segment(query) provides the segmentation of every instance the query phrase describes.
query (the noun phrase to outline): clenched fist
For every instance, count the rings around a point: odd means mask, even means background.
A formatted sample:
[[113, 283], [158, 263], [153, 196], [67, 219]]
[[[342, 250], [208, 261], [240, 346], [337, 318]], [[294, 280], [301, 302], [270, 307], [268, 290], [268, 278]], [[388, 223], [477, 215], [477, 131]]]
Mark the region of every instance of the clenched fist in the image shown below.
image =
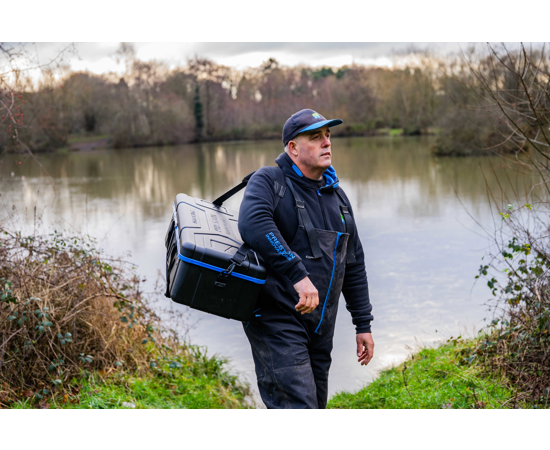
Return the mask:
[[319, 302], [318, 291], [308, 277], [306, 277], [294, 285], [294, 287], [299, 296], [299, 301], [294, 308], [302, 314], [310, 313], [318, 306]]

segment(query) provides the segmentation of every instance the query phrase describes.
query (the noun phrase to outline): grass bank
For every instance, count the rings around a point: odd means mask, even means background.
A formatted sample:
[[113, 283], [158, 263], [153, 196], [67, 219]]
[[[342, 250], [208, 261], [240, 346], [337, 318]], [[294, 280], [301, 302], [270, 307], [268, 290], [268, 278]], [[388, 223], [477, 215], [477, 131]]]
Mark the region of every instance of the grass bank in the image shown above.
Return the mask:
[[248, 408], [253, 406], [248, 386], [226, 370], [226, 361], [218, 356], [208, 357], [204, 349], [193, 346], [188, 346], [189, 353], [185, 357], [165, 358], [157, 358], [155, 363], [148, 370], [137, 373], [124, 370], [112, 371], [108, 374], [103, 371], [83, 372], [80, 376], [74, 377], [50, 395], [38, 395], [30, 392], [12, 404], [10, 408], [17, 409], [42, 408], [73, 409], [198, 409]]
[[508, 386], [507, 380], [485, 370], [482, 364], [475, 362], [475, 356], [480, 340], [464, 340], [452, 339], [436, 348], [424, 348], [407, 359], [404, 363], [381, 372], [377, 379], [356, 393], [341, 392], [330, 399], [328, 407], [340, 409], [358, 408], [379, 409], [404, 409], [497, 408], [520, 406], [514, 403], [514, 393]]
[[179, 330], [170, 328], [170, 324], [181, 325], [181, 317], [164, 317], [162, 321], [149, 306], [149, 301], [140, 288], [141, 280], [127, 262], [107, 257], [99, 252], [92, 238], [58, 232], [40, 235], [24, 236], [0, 227], [0, 407], [17, 408], [115, 408], [119, 407], [180, 408], [246, 408], [251, 397], [248, 385], [229, 372], [225, 360], [217, 356], [209, 357], [203, 349], [179, 340]]

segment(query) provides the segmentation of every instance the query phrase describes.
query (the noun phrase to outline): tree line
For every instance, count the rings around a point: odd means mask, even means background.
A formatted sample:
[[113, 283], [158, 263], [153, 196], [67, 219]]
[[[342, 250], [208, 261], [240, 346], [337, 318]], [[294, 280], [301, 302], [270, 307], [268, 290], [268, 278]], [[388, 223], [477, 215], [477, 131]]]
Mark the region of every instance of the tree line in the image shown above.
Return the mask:
[[[163, 62], [138, 60], [131, 46], [122, 44], [118, 54], [126, 69], [122, 75], [107, 74], [101, 75], [50, 68], [44, 69], [38, 85], [22, 72], [12, 71], [9, 78], [0, 74], [0, 96], [4, 102], [0, 132], [0, 149], [11, 151], [48, 151], [67, 146], [71, 137], [107, 137], [114, 148], [166, 145], [203, 141], [280, 138], [283, 123], [293, 112], [305, 108], [317, 110], [327, 117], [344, 119], [344, 125], [333, 130], [336, 136], [373, 135], [386, 133], [393, 129], [407, 136], [437, 132], [435, 150], [441, 154], [471, 154], [487, 152], [503, 143], [509, 149], [513, 148], [504, 140], [502, 126], [475, 92], [480, 82], [474, 73], [475, 69], [491, 72], [487, 52], [471, 50], [467, 54], [439, 57], [420, 51], [411, 54], [410, 63], [388, 68], [354, 64], [337, 68], [297, 66], [285, 67], [272, 58], [258, 67], [238, 70], [198, 57], [189, 60], [185, 66], [171, 69]], [[508, 82], [503, 71], [502, 84]]]

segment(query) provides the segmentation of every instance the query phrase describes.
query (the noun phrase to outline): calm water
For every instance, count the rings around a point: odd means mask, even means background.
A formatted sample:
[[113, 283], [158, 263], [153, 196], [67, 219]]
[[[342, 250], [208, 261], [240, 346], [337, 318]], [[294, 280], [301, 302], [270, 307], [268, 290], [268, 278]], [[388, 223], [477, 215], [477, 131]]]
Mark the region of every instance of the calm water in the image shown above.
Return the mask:
[[[374, 320], [375, 357], [368, 367], [362, 367], [356, 362], [354, 330], [342, 297], [338, 316], [329, 389], [331, 394], [341, 390], [357, 390], [372, 379], [380, 369], [404, 359], [412, 348], [468, 330], [479, 329], [490, 315], [483, 303], [491, 296], [484, 282], [474, 286], [474, 276], [490, 243], [479, 224], [491, 229], [501, 218], [489, 208], [485, 176], [490, 190], [499, 192], [493, 171], [504, 176], [501, 160], [494, 158], [437, 159], [429, 155], [429, 140], [422, 138], [343, 138], [333, 140], [334, 166], [354, 209], [359, 232], [365, 251]], [[53, 225], [90, 233], [97, 238], [107, 253], [114, 255], [130, 254], [151, 290], [159, 272], [164, 270], [165, 249], [163, 243], [175, 195], [180, 192], [211, 200], [239, 182], [247, 174], [264, 165], [271, 165], [282, 149], [278, 141], [191, 145], [168, 148], [131, 149], [39, 156], [39, 160], [50, 175], [55, 185], [32, 159], [14, 155], [2, 155], [0, 166], [0, 220], [10, 226], [32, 232], [35, 205], [46, 226]], [[219, 318], [195, 311], [189, 311], [190, 336], [193, 343], [208, 346], [209, 352], [229, 356], [233, 368], [249, 379], [256, 389], [251, 352], [240, 323]], [[524, 192], [522, 183], [512, 170], [506, 172], [517, 190]], [[243, 196], [239, 193], [225, 204], [237, 210]], [[506, 183], [503, 188], [512, 195], [512, 188]], [[171, 300], [164, 299], [161, 306], [170, 306]], [[14, 207], [17, 214], [9, 220]], [[173, 304], [185, 312], [186, 307]]]

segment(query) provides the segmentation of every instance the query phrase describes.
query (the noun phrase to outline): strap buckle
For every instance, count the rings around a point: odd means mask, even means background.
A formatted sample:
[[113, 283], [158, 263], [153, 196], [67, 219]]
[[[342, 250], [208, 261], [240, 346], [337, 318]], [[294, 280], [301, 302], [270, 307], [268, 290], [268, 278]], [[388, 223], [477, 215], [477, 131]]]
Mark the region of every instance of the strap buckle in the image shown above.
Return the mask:
[[243, 260], [243, 261], [239, 261], [235, 260], [232, 258], [230, 260], [231, 264], [229, 268], [226, 270], [230, 270], [229, 275], [235, 267], [239, 267], [243, 264], [244, 260], [246, 260], [248, 255], [246, 255]]
[[231, 259], [231, 265], [226, 269], [219, 273], [218, 277], [214, 283], [214, 285], [218, 287], [225, 288], [229, 278], [233, 271], [236, 266], [241, 266], [242, 264]]
[[296, 200], [296, 208], [303, 209], [305, 209], [305, 206], [304, 201], [300, 200]]

